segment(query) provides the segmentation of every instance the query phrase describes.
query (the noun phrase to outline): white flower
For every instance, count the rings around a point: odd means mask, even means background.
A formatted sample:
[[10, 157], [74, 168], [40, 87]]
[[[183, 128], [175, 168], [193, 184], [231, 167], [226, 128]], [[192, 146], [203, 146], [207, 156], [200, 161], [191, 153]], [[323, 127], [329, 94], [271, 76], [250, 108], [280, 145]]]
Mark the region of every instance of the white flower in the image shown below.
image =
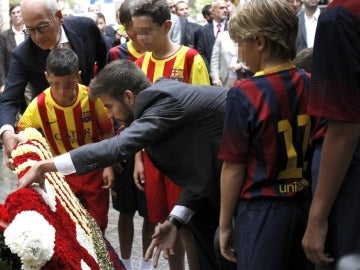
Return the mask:
[[93, 258], [97, 261], [97, 258], [96, 253], [93, 247], [93, 243], [89, 242], [89, 240], [86, 235], [83, 229], [78, 225], [76, 225], [76, 238], [79, 244], [84, 247]]
[[32, 188], [38, 192], [42, 197], [43, 198], [45, 203], [48, 205], [52, 212], [55, 212], [56, 210], [56, 203], [55, 192], [53, 187], [46, 179], [44, 183], [45, 185], [46, 192], [41, 188], [39, 186], [35, 186], [35, 184], [32, 185]]
[[5, 244], [10, 248], [11, 252], [18, 255], [22, 263], [22, 269], [29, 270], [41, 269], [52, 257], [54, 253], [55, 241], [55, 228], [47, 222], [45, 218], [42, 215], [35, 211], [24, 211], [19, 213], [9, 225], [4, 232]]

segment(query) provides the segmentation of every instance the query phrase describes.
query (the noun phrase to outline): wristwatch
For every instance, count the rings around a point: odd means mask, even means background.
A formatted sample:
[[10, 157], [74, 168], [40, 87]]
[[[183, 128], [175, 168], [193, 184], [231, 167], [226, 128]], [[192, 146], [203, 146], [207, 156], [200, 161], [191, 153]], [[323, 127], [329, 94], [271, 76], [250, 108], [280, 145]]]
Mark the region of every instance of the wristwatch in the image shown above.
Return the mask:
[[167, 218], [167, 222], [168, 221], [174, 225], [175, 225], [175, 226], [179, 231], [183, 225], [183, 223], [177, 218], [171, 215], [170, 214]]

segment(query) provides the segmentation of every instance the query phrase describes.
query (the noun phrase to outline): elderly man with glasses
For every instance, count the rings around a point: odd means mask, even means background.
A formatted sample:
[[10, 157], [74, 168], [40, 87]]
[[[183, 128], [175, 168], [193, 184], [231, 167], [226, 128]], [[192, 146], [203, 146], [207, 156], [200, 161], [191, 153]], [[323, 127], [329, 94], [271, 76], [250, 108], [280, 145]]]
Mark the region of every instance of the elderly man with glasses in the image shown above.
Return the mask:
[[77, 55], [79, 59], [79, 65], [81, 72], [81, 83], [87, 85], [89, 84], [94, 75], [95, 65], [99, 71], [105, 65], [107, 52], [105, 44], [97, 26], [90, 18], [80, 17], [68, 17], [64, 18], [56, 0], [23, 0], [21, 7], [21, 12], [25, 26], [24, 32], [31, 37], [15, 48], [13, 52], [13, 57], [7, 77], [4, 91], [0, 98], [0, 135], [6, 151], [6, 155], [8, 158], [14, 145], [14, 125], [17, 112], [18, 113], [27, 83], [31, 85], [33, 90], [32, 97], [34, 98], [45, 89], [49, 87], [44, 74], [46, 61], [48, 55], [51, 49], [61, 47], [71, 48]]

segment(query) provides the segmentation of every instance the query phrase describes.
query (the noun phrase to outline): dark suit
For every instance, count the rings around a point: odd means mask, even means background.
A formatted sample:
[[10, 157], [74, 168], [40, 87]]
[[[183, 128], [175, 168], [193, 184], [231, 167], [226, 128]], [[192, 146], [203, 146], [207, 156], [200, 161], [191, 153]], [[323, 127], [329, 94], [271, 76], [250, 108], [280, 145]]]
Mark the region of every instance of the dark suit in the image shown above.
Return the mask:
[[[195, 40], [196, 47], [195, 47], [198, 51], [203, 57], [209, 71], [210, 71], [210, 63], [212, 54], [213, 46], [215, 42], [214, 24], [218, 24], [214, 21], [211, 23], [209, 23], [201, 27], [196, 33], [196, 42]], [[225, 21], [225, 26], [224, 30], [227, 30], [227, 24]]]
[[213, 240], [219, 217], [219, 184], [221, 163], [217, 158], [219, 146], [221, 140], [225, 110], [226, 90], [222, 88], [210, 86], [191, 85], [172, 80], [161, 79], [152, 86], [138, 94], [135, 101], [135, 121], [118, 136], [98, 143], [82, 147], [70, 152], [71, 157], [77, 172], [81, 174], [113, 164], [124, 159], [145, 148], [157, 168], [171, 179], [183, 189], [177, 205], [183, 205], [196, 212], [189, 223], [196, 242], [201, 268], [209, 270], [217, 268], [213, 245]]
[[[29, 83], [33, 91], [31, 96], [34, 98], [45, 89], [49, 86], [44, 74], [46, 64], [46, 60], [50, 50], [43, 50], [34, 44], [30, 37], [13, 50], [13, 58], [11, 62], [9, 71], [6, 80], [5, 89], [3, 94], [0, 98], [0, 127], [6, 124], [14, 125], [15, 116], [19, 108], [24, 96], [25, 86]], [[106, 62], [106, 46], [97, 26], [91, 18], [73, 16], [65, 18], [63, 25], [66, 35], [72, 48], [79, 58], [79, 65], [81, 72], [82, 83], [88, 85], [93, 75], [95, 62], [99, 68], [103, 68]]]
[[188, 21], [188, 19], [184, 17], [179, 17], [180, 21], [181, 29], [181, 39], [180, 44], [188, 47], [195, 48], [195, 34], [202, 26], [196, 23]]
[[298, 32], [296, 40], [296, 51], [299, 52], [304, 49], [308, 47], [307, 42], [307, 38], [305, 22], [305, 14], [304, 10], [300, 11], [297, 16], [299, 21], [298, 28]]
[[12, 29], [13, 28], [10, 28], [0, 34], [0, 86], [4, 85], [6, 76], [9, 70], [10, 64], [10, 62], [12, 58], [12, 51], [16, 46], [15, 35]]

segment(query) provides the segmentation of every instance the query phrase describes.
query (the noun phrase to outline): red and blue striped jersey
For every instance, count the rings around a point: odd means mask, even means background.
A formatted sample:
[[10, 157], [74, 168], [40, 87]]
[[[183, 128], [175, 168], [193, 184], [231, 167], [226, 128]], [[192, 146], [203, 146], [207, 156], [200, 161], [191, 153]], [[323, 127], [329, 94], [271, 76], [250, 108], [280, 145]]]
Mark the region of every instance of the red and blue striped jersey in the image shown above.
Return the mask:
[[310, 82], [310, 76], [304, 71], [288, 65], [286, 69], [282, 69], [266, 74], [258, 74], [243, 81], [239, 81], [228, 91], [224, 128], [222, 142], [219, 154], [219, 158], [228, 162], [246, 164], [245, 178], [240, 193], [240, 199], [246, 199], [272, 197], [291, 197], [309, 188], [309, 180], [306, 175], [307, 167], [307, 159], [306, 155], [311, 131], [311, 121], [306, 112]]
[[312, 78], [308, 112], [310, 114], [335, 120], [356, 122], [360, 122], [360, 2], [357, 0], [334, 0], [321, 15], [318, 21], [313, 54], [313, 59]]
[[127, 43], [123, 43], [114, 47], [109, 50], [108, 61], [109, 62], [120, 59], [131, 60], [129, 61], [135, 62], [142, 54], [135, 50], [133, 43], [130, 39]]

